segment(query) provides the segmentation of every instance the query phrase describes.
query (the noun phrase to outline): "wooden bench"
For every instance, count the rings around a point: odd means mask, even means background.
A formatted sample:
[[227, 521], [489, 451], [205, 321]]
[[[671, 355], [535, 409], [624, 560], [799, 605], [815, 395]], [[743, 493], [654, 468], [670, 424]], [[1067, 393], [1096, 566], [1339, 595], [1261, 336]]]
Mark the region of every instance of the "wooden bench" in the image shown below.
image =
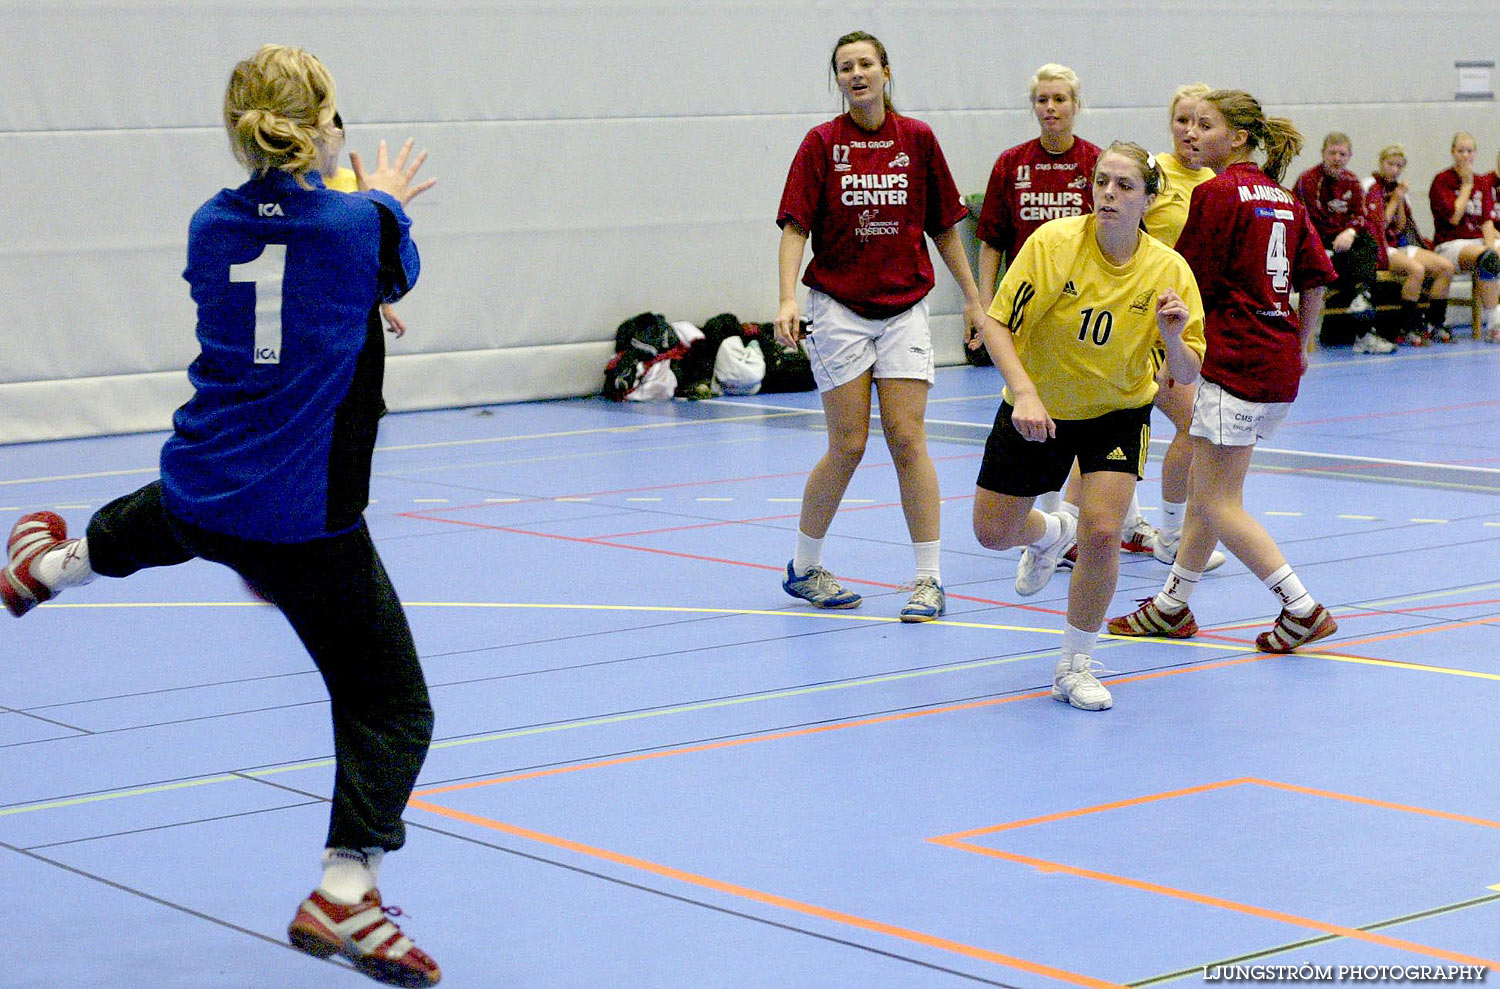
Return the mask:
[[[1483, 308], [1477, 292], [1473, 290], [1472, 273], [1459, 272], [1454, 275], [1450, 289], [1449, 302], [1468, 301], [1470, 309], [1472, 337], [1477, 340], [1482, 336]], [[1377, 283], [1375, 287], [1375, 311], [1377, 321], [1381, 315], [1400, 311], [1399, 293], [1391, 294], [1391, 286], [1401, 283], [1401, 277], [1388, 270], [1377, 271]], [[1348, 305], [1327, 307], [1323, 311], [1323, 316], [1344, 316], [1350, 313]], [[1314, 351], [1319, 334], [1315, 333], [1309, 336], [1307, 347], [1309, 352]], [[1467, 299], [1463, 299], [1458, 289], [1466, 289]]]

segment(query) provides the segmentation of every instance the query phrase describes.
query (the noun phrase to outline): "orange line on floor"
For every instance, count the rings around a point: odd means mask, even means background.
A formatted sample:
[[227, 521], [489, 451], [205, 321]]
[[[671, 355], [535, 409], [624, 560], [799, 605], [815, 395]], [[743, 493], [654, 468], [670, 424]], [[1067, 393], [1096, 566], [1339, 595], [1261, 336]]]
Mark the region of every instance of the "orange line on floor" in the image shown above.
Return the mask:
[[1096, 805], [940, 836], [929, 840], [935, 843], [949, 845], [965, 842], [975, 837], [1037, 825], [1071, 819], [1103, 811], [1119, 809], [1241, 785], [1253, 781], [1248, 778], [1239, 778]]
[[525, 839], [721, 893], [873, 933], [888, 936], [967, 957], [1000, 965], [1078, 986], [1109, 989], [1117, 984], [929, 934], [734, 884], [597, 847], [414, 799], [410, 806], [461, 822]]
[[1450, 631], [1480, 625], [1495, 624], [1499, 619], [1493, 617], [1486, 619], [1449, 623], [1414, 629], [1411, 629], [1337, 643], [1339, 647], [1359, 646], [1437, 632]]
[[1439, 948], [1307, 918], [1292, 914], [1116, 875], [1070, 866], [1064, 864], [1003, 851], [944, 837], [928, 839], [932, 843], [1032, 867], [1048, 873], [1061, 873], [1218, 908], [1347, 938], [1363, 941], [1461, 964], [1500, 968], [1500, 962], [1469, 956]]
[[1363, 805], [1412, 813], [1419, 815], [1500, 830], [1500, 821], [1496, 821], [1442, 811], [1318, 789], [1257, 778], [1247, 778], [1236, 782], [1245, 782], [1267, 787]]
[[1050, 697], [1050, 690], [941, 707], [854, 720], [659, 751], [639, 754], [575, 765], [557, 767], [418, 790], [414, 792], [413, 797], [422, 797], [583, 771], [655, 760], [674, 756], [725, 749], [770, 741], [807, 736], [849, 728], [894, 722], [933, 715], [977, 709], [1025, 700]]
[[[681, 755], [725, 749], [778, 740], [803, 737], [851, 728], [892, 723], [935, 715], [974, 710], [1027, 700], [1050, 698], [1049, 690], [845, 721], [653, 752], [643, 753], [574, 765], [569, 765], [421, 789], [414, 792], [413, 797], [424, 797], [546, 777], [655, 760]], [[1108, 679], [1111, 685], [1130, 683], [1257, 662], [1270, 658], [1270, 653], [1194, 666]]]

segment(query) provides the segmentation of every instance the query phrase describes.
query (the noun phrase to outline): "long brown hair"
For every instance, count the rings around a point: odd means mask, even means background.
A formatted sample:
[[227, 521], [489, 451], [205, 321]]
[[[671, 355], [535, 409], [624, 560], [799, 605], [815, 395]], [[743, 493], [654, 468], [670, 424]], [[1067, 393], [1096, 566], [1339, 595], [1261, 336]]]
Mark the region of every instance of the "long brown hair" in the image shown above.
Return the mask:
[[[885, 47], [879, 39], [870, 33], [860, 30], [856, 30], [846, 34], [837, 40], [830, 55], [830, 74], [836, 80], [838, 72], [837, 63], [837, 53], [844, 46], [860, 42], [870, 43], [877, 53], [883, 69], [889, 74], [889, 58]], [[883, 92], [884, 107], [889, 113], [895, 110], [888, 87]]]
[[1252, 152], [1259, 148], [1264, 148], [1266, 160], [1263, 170], [1274, 181], [1280, 183], [1287, 168], [1303, 148], [1303, 136], [1288, 118], [1267, 117], [1259, 101], [1245, 91], [1231, 90], [1214, 90], [1202, 96], [1202, 100], [1212, 103], [1218, 109], [1231, 130], [1245, 130], [1247, 135], [1246, 151]]

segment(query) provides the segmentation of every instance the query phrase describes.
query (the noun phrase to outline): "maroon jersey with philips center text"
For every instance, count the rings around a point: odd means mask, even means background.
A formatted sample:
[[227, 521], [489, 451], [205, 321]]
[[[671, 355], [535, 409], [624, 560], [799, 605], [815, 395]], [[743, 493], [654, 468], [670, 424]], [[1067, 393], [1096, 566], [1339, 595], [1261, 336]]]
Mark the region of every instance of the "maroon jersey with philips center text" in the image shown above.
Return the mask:
[[1192, 268], [1205, 304], [1207, 349], [1201, 376], [1243, 400], [1264, 403], [1292, 402], [1296, 397], [1302, 372], [1301, 326], [1290, 304], [1289, 293], [1332, 283], [1336, 275], [1302, 204], [1251, 162], [1235, 163], [1193, 191], [1187, 223], [1175, 247]]
[[1092, 213], [1092, 178], [1101, 150], [1089, 142], [1075, 136], [1072, 146], [1060, 154], [1050, 153], [1037, 138], [1009, 149], [996, 158], [987, 186], [978, 226], [978, 238], [1005, 255], [1008, 262], [1015, 260], [1023, 243], [1041, 225], [1053, 219]]
[[829, 295], [866, 319], [888, 319], [910, 308], [926, 296], [934, 284], [934, 270], [924, 235], [937, 236], [968, 215], [931, 128], [919, 120], [889, 112], [878, 131], [864, 131], [846, 114], [810, 130], [792, 162], [778, 212], [778, 226], [791, 222], [811, 236], [812, 256], [802, 282]]

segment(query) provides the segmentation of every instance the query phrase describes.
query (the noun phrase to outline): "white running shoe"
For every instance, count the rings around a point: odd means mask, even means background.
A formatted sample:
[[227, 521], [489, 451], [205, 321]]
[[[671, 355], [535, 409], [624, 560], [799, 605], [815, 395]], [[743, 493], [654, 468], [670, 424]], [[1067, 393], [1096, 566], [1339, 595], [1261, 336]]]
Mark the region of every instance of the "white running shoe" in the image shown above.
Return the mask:
[[1353, 345], [1353, 352], [1357, 354], [1388, 354], [1397, 350], [1394, 344], [1375, 333], [1371, 331], [1356, 339]]
[[909, 600], [900, 613], [900, 621], [907, 623], [918, 623], [938, 619], [945, 613], [946, 601], [944, 589], [935, 577], [917, 577]]
[[1077, 521], [1071, 514], [1059, 512], [1055, 515], [1060, 519], [1062, 530], [1060, 537], [1047, 551], [1040, 551], [1031, 546], [1025, 547], [1018, 564], [1015, 581], [1015, 590], [1022, 596], [1033, 596], [1045, 587], [1057, 569], [1062, 554], [1076, 542]]
[[803, 576], [796, 575], [792, 561], [788, 561], [783, 588], [790, 595], [807, 601], [817, 607], [833, 609], [845, 609], [857, 607], [863, 599], [860, 595], [843, 587], [827, 569], [821, 566], [812, 566]]
[[[1174, 564], [1180, 543], [1180, 534], [1170, 535], [1163, 531], [1159, 531], [1158, 537], [1153, 546], [1152, 552], [1155, 559], [1168, 565]], [[1215, 570], [1226, 562], [1227, 556], [1218, 549], [1213, 549], [1203, 572]]]
[[1112, 696], [1091, 670], [1095, 663], [1091, 656], [1080, 654], [1062, 655], [1056, 665], [1051, 693], [1054, 699], [1082, 710], [1096, 711], [1109, 709], [1112, 705]]
[[1138, 517], [1130, 527], [1122, 533], [1121, 544], [1121, 552], [1144, 555], [1153, 553], [1155, 544], [1160, 534], [1158, 529], [1147, 522], [1142, 518]]

